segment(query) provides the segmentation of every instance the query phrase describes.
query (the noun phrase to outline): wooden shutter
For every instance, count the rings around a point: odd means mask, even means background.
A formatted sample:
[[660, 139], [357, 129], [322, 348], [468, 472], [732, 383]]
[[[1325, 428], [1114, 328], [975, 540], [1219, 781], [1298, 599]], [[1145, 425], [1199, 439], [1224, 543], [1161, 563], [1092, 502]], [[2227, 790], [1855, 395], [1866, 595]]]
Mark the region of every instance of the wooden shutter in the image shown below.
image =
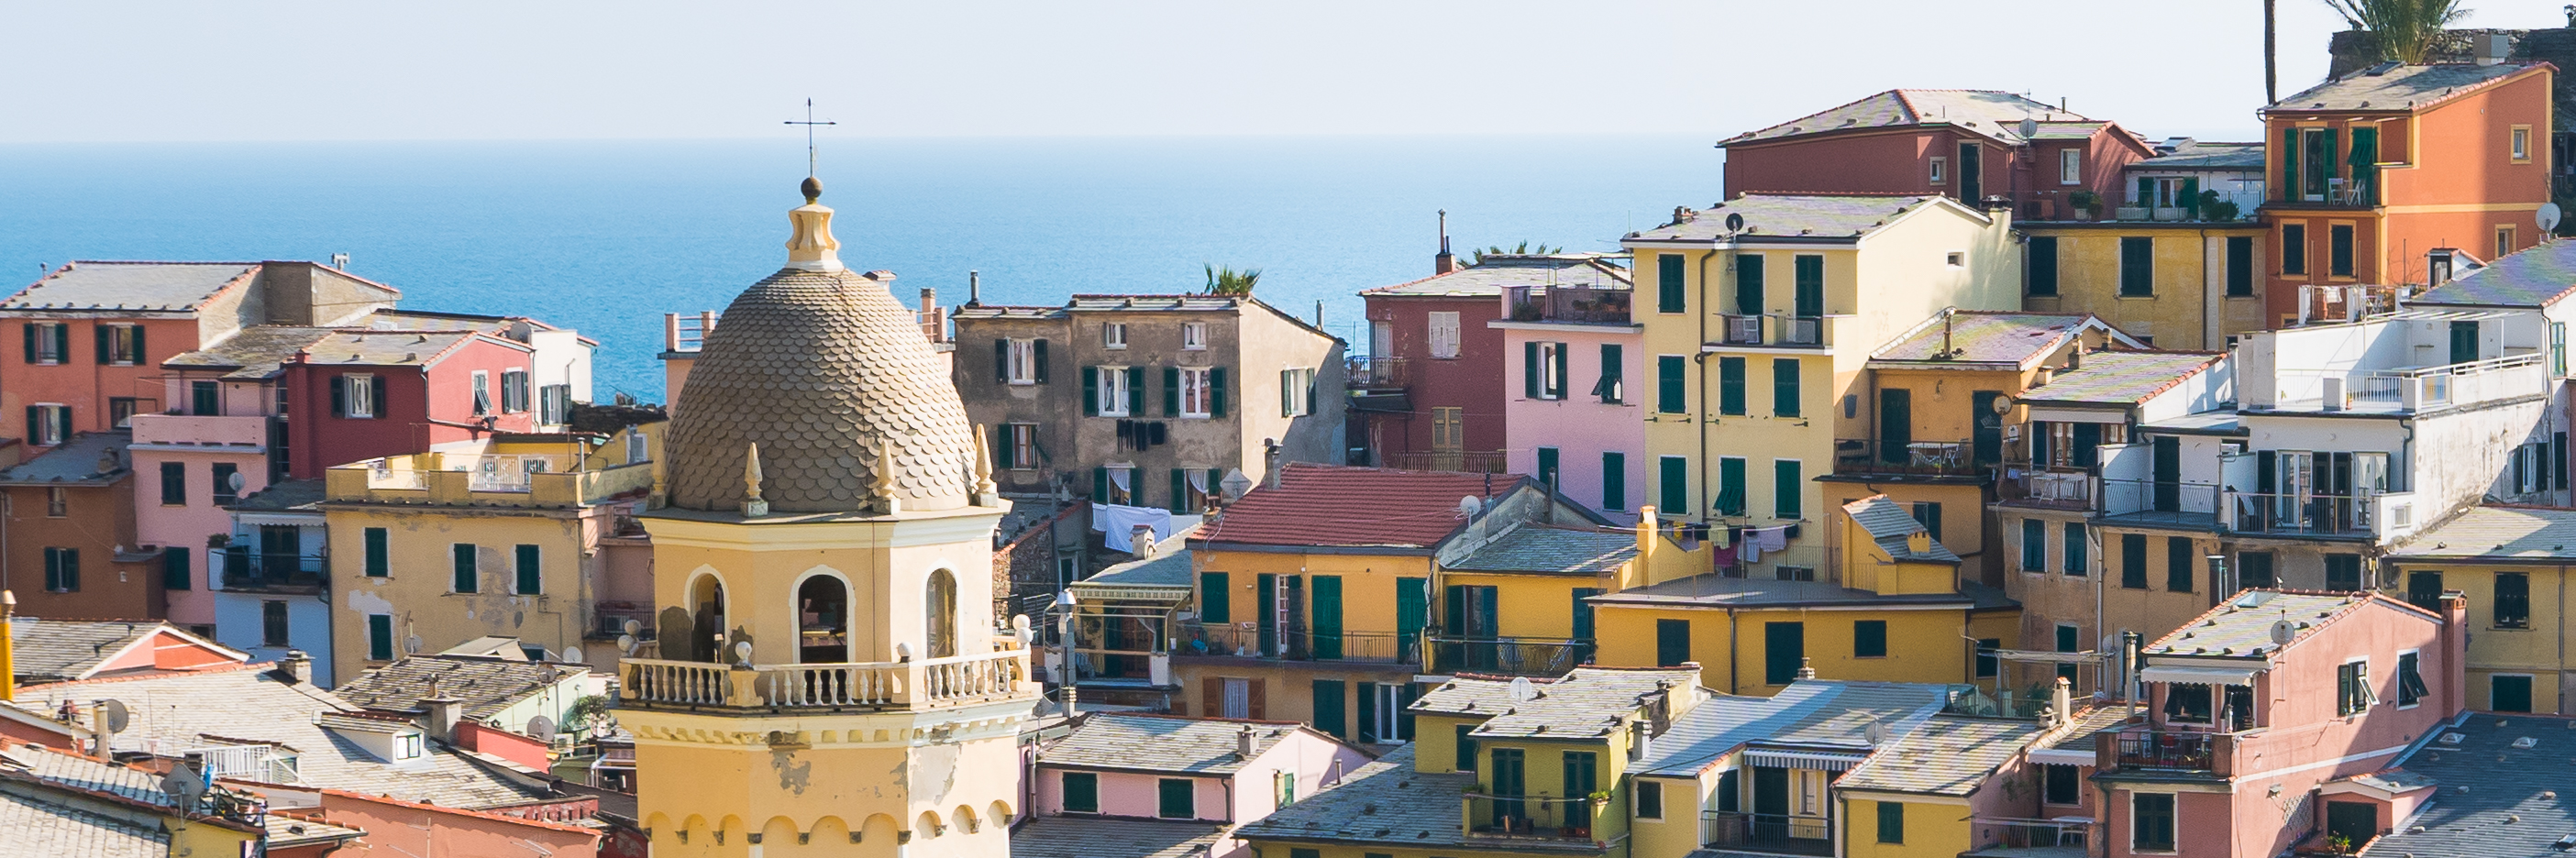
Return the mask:
[[1187, 488], [1184, 469], [1173, 468], [1168, 470], [1168, 480], [1170, 495], [1168, 509], [1175, 514], [1187, 514], [1191, 511], [1188, 507]]
[[29, 406], [25, 409], [26, 415], [26, 428], [25, 440], [27, 444], [34, 445], [40, 444], [43, 436], [44, 420], [42, 408], [37, 406]]
[[993, 435], [996, 440], [994, 454], [997, 468], [1007, 470], [1015, 467], [1016, 441], [1011, 423], [995, 424]]
[[1338, 679], [1317, 679], [1312, 681], [1312, 724], [1318, 730], [1346, 740], [1350, 735], [1347, 722], [1347, 708], [1344, 702], [1345, 682]]
[[1567, 359], [1568, 343], [1555, 343], [1552, 367], [1553, 374], [1545, 392], [1552, 399], [1566, 399], [1568, 372]]
[[73, 433], [72, 420], [72, 409], [68, 406], [60, 406], [53, 409], [53, 413], [56, 423], [56, 437], [63, 442], [68, 442], [71, 438]]
[[1265, 698], [1266, 678], [1255, 677], [1247, 680], [1247, 718], [1254, 720], [1266, 720]]
[[1033, 342], [1032, 350], [1034, 367], [1033, 372], [1034, 382], [1042, 384], [1049, 382], [1048, 340], [1038, 339]]
[[93, 325], [97, 364], [106, 365], [112, 363], [115, 358], [112, 346], [112, 333], [111, 326], [103, 323]]
[[999, 384], [1006, 384], [1011, 380], [1009, 364], [1010, 342], [1006, 337], [994, 340], [994, 353], [995, 381]]
[[1540, 398], [1542, 392], [1541, 387], [1539, 344], [1534, 341], [1524, 343], [1524, 397], [1533, 400]]
[[1203, 676], [1201, 680], [1202, 689], [1201, 710], [1196, 716], [1203, 718], [1213, 718], [1223, 716], [1223, 689], [1226, 680], [1222, 677], [1210, 676]]
[[1082, 400], [1082, 412], [1084, 416], [1098, 416], [1099, 375], [1100, 369], [1095, 366], [1084, 366], [1082, 370], [1083, 387]]
[[541, 559], [540, 546], [523, 544], [515, 546], [514, 570], [516, 574], [517, 593], [521, 595], [534, 595], [542, 592]]
[[1375, 743], [1381, 741], [1376, 728], [1376, 700], [1378, 683], [1362, 681], [1355, 684], [1356, 692], [1355, 700], [1358, 724], [1356, 735], [1358, 741], [1364, 743]]
[[369, 577], [385, 577], [389, 575], [389, 530], [385, 528], [365, 528], [364, 533], [365, 574]]
[[[389, 416], [387, 407], [388, 397], [388, 378], [383, 376], [373, 376], [369, 386], [371, 397], [371, 413], [377, 419], [384, 419]], [[525, 411], [524, 396], [520, 403], [520, 410]], [[521, 388], [524, 393], [524, 376], [522, 376], [523, 383]]]
[[38, 335], [38, 323], [26, 323], [22, 327], [24, 338], [25, 362], [32, 365], [39, 361]]
[[129, 344], [131, 353], [128, 359], [133, 363], [140, 365], [146, 361], [145, 334], [145, 327], [139, 323], [129, 327], [130, 340]]
[[1227, 370], [1224, 366], [1210, 368], [1208, 375], [1209, 397], [1210, 407], [1209, 412], [1211, 417], [1218, 418], [1226, 416]]
[[1145, 374], [1143, 367], [1127, 367], [1125, 371], [1126, 383], [1127, 411], [1132, 417], [1145, 417], [1145, 394], [1144, 390]]
[[476, 567], [476, 547], [469, 543], [459, 543], [452, 546], [452, 591], [459, 593], [474, 593], [479, 591], [479, 578]]
[[1200, 576], [1200, 597], [1199, 612], [1202, 625], [1230, 623], [1230, 593], [1228, 572], [1202, 572]]
[[69, 364], [69, 325], [64, 323], [55, 323], [51, 327], [55, 343], [56, 353], [60, 362]]
[[1107, 467], [1094, 467], [1093, 472], [1093, 491], [1090, 502], [1104, 504], [1110, 503], [1111, 498], [1108, 471]]
[[163, 584], [166, 590], [189, 590], [193, 588], [192, 554], [191, 549], [184, 547], [166, 547], [163, 554], [164, 578]]
[[1180, 415], [1180, 369], [1176, 367], [1164, 367], [1163, 372], [1163, 417], [1175, 417]]
[[344, 418], [348, 416], [346, 382], [346, 377], [342, 375], [332, 375], [329, 380], [332, 416]]
[[74, 548], [60, 549], [63, 584], [66, 591], [77, 592], [80, 588], [79, 565], [79, 550]]

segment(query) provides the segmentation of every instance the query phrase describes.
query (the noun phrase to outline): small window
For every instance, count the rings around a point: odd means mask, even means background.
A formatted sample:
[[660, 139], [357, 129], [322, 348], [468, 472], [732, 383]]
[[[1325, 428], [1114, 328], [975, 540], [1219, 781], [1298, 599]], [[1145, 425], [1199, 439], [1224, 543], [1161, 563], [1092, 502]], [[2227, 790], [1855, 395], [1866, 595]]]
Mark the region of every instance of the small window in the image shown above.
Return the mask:
[[1854, 656], [1861, 658], [1881, 658], [1888, 656], [1887, 643], [1887, 622], [1883, 620], [1860, 620], [1854, 622]]
[[1947, 179], [1948, 158], [1940, 156], [1936, 156], [1929, 159], [1928, 180], [1930, 184], [1944, 184]]
[[1037, 468], [1042, 457], [1038, 449], [1036, 435], [1037, 425], [1028, 423], [1006, 424], [1008, 459], [1004, 466], [1009, 469], [1026, 470]]
[[2212, 715], [2212, 690], [2210, 686], [2178, 683], [2166, 685], [2164, 712], [2168, 721], [2199, 724], [2210, 723]]
[[2520, 572], [2496, 572], [2494, 581], [2493, 626], [2499, 629], [2526, 629], [2530, 627], [2530, 587], [2528, 574]]
[[2153, 238], [2132, 236], [2120, 238], [2120, 271], [2118, 293], [2120, 297], [2153, 297], [2154, 291]]
[[2330, 276], [2341, 277], [2354, 277], [2356, 271], [2355, 226], [2348, 224], [2332, 224], [2329, 231]]
[[2401, 708], [2418, 705], [2428, 692], [2420, 672], [2420, 652], [2409, 651], [2399, 654], [2398, 667], [2399, 704]]
[[124, 429], [131, 428], [130, 419], [141, 410], [140, 399], [132, 397], [110, 397], [109, 402], [109, 419], [113, 428]]
[[2079, 805], [2082, 800], [2082, 776], [2079, 766], [2062, 764], [2043, 764], [2045, 783], [2044, 803], [2055, 805]]
[[340, 375], [340, 416], [350, 418], [371, 419], [379, 416], [376, 407], [378, 400], [377, 377], [371, 374], [353, 374]]
[[288, 604], [281, 600], [267, 600], [262, 603], [263, 627], [263, 645], [269, 647], [282, 647], [290, 645], [290, 632], [288, 610]]
[[473, 398], [473, 407], [472, 414], [479, 417], [491, 413], [493, 405], [489, 371], [475, 370], [471, 375]]
[[2496, 227], [2494, 257], [2499, 259], [2512, 253], [2517, 246], [2516, 237], [2516, 227], [2508, 225], [2500, 225]]
[[523, 369], [510, 369], [503, 372], [501, 382], [501, 404], [503, 413], [526, 413], [530, 407], [530, 385], [528, 372]]
[[2066, 521], [2063, 525], [2063, 574], [2080, 577], [2089, 575], [2089, 550], [2085, 523]]
[[2338, 715], [2348, 716], [2365, 712], [2369, 706], [2376, 702], [2375, 692], [2370, 685], [2366, 661], [2351, 661], [2338, 666]]
[[389, 549], [389, 529], [382, 527], [369, 527], [363, 529], [364, 574], [368, 577], [382, 578], [390, 576]]
[[1308, 368], [1281, 370], [1281, 401], [1283, 417], [1309, 416], [1313, 409], [1314, 382], [1315, 369]]
[[2304, 224], [2288, 223], [2281, 226], [2281, 270], [2283, 274], [2307, 274], [2307, 242]]
[[479, 592], [479, 575], [476, 545], [469, 543], [456, 543], [451, 546], [452, 570], [452, 593], [470, 594]]
[[2490, 680], [2490, 703], [2488, 709], [2495, 712], [2531, 712], [2533, 676], [2527, 675], [2493, 675]]
[[26, 342], [26, 359], [28, 363], [39, 365], [58, 365], [66, 362], [69, 351], [68, 325], [61, 323], [39, 323], [26, 323], [23, 329]]
[[537, 595], [543, 593], [541, 559], [542, 553], [539, 545], [522, 544], [514, 546], [515, 595]]
[[1962, 269], [1966, 267], [1966, 253], [1957, 251], [1951, 251], [1946, 254], [1945, 261], [1948, 267], [1956, 269]]
[[27, 436], [35, 446], [52, 446], [62, 444], [71, 434], [71, 411], [69, 406], [57, 404], [37, 404], [27, 408]]
[[1008, 341], [1008, 358], [1007, 383], [1015, 385], [1028, 385], [1037, 383], [1036, 341], [1027, 339], [1012, 339]]
[[2082, 175], [2083, 153], [2081, 149], [2070, 147], [2059, 150], [2059, 180], [2061, 185], [2081, 185]]
[[1181, 417], [1209, 417], [1212, 413], [1212, 402], [1214, 394], [1211, 383], [1211, 368], [1181, 368], [1178, 375], [1181, 385]]
[[1663, 819], [1663, 784], [1659, 781], [1639, 779], [1633, 782], [1637, 818], [1645, 819]]
[[1975, 668], [1977, 678], [1992, 678], [1999, 675], [2000, 659], [1996, 652], [2002, 649], [2002, 640], [1998, 638], [1986, 638], [1976, 640], [1977, 650]]
[[159, 467], [160, 489], [160, 503], [165, 506], [183, 506], [187, 503], [186, 480], [186, 465], [181, 462], [163, 462]]
[[2023, 572], [2040, 573], [2047, 571], [2047, 535], [2045, 522], [2038, 519], [2025, 519], [2022, 523], [2022, 542], [2019, 567]]
[[1125, 324], [1117, 321], [1103, 324], [1103, 345], [1105, 349], [1125, 349], [1127, 345], [1127, 333]]
[[2532, 131], [2530, 126], [2519, 125], [2511, 127], [2510, 138], [2510, 158], [2514, 163], [2528, 163], [2531, 159], [2531, 148], [2530, 144]]
[[1158, 781], [1157, 817], [1167, 819], [1195, 819], [1197, 815], [1195, 809], [1196, 780], [1187, 778], [1165, 778]]
[[375, 661], [391, 661], [394, 656], [393, 617], [388, 614], [372, 614], [367, 616], [368, 638], [368, 659]]
[[1802, 462], [1798, 460], [1775, 460], [1774, 513], [1775, 519], [1783, 521], [1800, 520], [1803, 516], [1803, 497], [1806, 485], [1802, 475]]
[[1429, 357], [1436, 359], [1453, 359], [1459, 357], [1461, 330], [1460, 312], [1452, 311], [1434, 311], [1426, 314]]
[[1062, 774], [1063, 811], [1069, 813], [1099, 813], [1098, 796], [1098, 777], [1096, 773], [1076, 772], [1066, 772]]
[[[1207, 328], [1205, 322], [1185, 322], [1182, 328], [1183, 337], [1182, 348], [1186, 350], [1203, 350], [1208, 347], [1207, 338]], [[1456, 314], [1452, 313], [1453, 327]]]
[[1877, 842], [1885, 844], [1904, 844], [1904, 803], [1883, 800], [1876, 802], [1877, 815], [1876, 836]]
[[50, 487], [47, 502], [47, 517], [61, 518], [68, 516], [68, 490], [60, 487]]
[[1687, 357], [1673, 355], [1658, 355], [1656, 363], [1656, 412], [1663, 414], [1686, 414], [1686, 393], [1688, 386], [1685, 376]]
[[423, 755], [423, 735], [415, 732], [408, 732], [396, 736], [395, 759], [400, 760], [417, 759]]
[[1131, 374], [1128, 367], [1114, 366], [1103, 366], [1090, 369], [1092, 378], [1089, 382], [1093, 390], [1093, 409], [1099, 416], [1114, 417], [1127, 417], [1131, 415], [1131, 405], [1136, 398], [1134, 387], [1137, 374]]
[[63, 593], [78, 592], [80, 588], [79, 550], [74, 548], [46, 547], [43, 551], [45, 566], [45, 586], [47, 591]]
[[2174, 794], [2132, 793], [2132, 845], [2134, 849], [2144, 851], [2173, 851], [2175, 847]]
[[190, 413], [197, 416], [220, 416], [223, 412], [219, 382], [212, 380], [196, 380], [189, 383], [191, 399]]
[[568, 422], [571, 399], [571, 384], [553, 384], [540, 387], [538, 391], [539, 425], [560, 426]]

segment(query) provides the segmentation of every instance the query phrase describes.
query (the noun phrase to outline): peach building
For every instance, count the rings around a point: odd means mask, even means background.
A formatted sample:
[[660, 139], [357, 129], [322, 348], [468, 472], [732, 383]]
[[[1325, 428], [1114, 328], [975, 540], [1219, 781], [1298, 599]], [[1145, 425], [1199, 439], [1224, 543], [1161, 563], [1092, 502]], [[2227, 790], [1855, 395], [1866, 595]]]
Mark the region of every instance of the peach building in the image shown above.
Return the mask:
[[1633, 523], [1644, 500], [1646, 458], [1644, 425], [1643, 326], [1632, 320], [1632, 284], [1627, 269], [1597, 259], [1591, 263], [1589, 281], [1502, 286], [1501, 317], [1487, 324], [1503, 336], [1506, 472], [1529, 475], [1620, 524]]

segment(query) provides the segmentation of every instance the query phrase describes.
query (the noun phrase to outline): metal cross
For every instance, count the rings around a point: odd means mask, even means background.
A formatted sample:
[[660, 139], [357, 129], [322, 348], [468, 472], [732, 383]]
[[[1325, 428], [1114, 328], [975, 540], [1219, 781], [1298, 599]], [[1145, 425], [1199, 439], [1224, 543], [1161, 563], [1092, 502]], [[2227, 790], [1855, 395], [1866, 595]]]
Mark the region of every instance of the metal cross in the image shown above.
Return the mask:
[[809, 149], [809, 177], [816, 176], [816, 149], [814, 135], [814, 126], [838, 125], [836, 121], [814, 121], [813, 116], [813, 101], [808, 97], [806, 104], [807, 120], [801, 121], [789, 120], [782, 124], [807, 126]]

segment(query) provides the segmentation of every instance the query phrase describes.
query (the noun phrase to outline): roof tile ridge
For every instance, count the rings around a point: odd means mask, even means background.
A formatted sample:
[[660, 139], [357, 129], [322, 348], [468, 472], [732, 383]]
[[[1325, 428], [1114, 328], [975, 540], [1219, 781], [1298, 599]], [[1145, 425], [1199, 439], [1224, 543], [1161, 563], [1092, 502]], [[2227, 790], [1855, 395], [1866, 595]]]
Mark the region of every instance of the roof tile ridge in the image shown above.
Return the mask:
[[66, 686], [99, 684], [210, 675], [253, 669], [269, 669], [274, 667], [274, 662], [262, 663], [245, 663], [218, 665], [196, 670], [159, 672], [144, 674], [118, 675], [21, 685], [20, 690], [25, 690]]
[[394, 805], [420, 810], [453, 814], [528, 825], [541, 828], [602, 836], [600, 831], [589, 828], [542, 820], [507, 815], [479, 809], [448, 806], [393, 798], [389, 795], [372, 795], [341, 789], [324, 787], [317, 789], [319, 793], [369, 802]]

